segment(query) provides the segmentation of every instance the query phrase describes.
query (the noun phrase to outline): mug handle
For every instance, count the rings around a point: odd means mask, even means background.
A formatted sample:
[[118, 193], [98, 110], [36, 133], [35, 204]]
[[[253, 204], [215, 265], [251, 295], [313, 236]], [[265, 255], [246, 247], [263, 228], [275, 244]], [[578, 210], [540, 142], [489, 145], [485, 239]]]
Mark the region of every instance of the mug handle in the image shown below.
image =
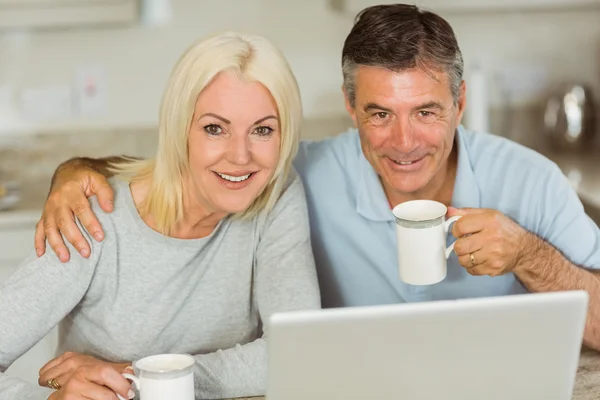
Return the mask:
[[[122, 373], [123, 376], [129, 380], [133, 381], [133, 382], [138, 390], [140, 389], [140, 382], [139, 378], [131, 374], [126, 373]], [[121, 400], [128, 400], [124, 398], [121, 395], [117, 394], [118, 399]]]
[[[445, 233], [448, 233], [451, 225], [459, 219], [462, 217], [460, 216], [454, 216], [450, 218], [444, 223], [444, 229]], [[446, 259], [448, 259], [451, 253], [454, 249], [455, 242], [454, 242], [446, 249], [445, 254]]]

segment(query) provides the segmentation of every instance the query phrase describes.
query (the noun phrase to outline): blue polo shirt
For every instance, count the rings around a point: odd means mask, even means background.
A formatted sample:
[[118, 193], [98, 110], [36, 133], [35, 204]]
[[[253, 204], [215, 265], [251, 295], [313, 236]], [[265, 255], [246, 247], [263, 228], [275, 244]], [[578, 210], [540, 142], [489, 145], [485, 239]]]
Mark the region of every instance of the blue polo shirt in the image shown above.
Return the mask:
[[[353, 129], [340, 135], [320, 141], [303, 141], [294, 164], [304, 182], [309, 210], [312, 241], [324, 307], [356, 306], [504, 295], [524, 293], [528, 290], [510, 273], [499, 277], [471, 276], [459, 263], [454, 252], [449, 259], [447, 277], [442, 282], [428, 286], [413, 286], [400, 281], [398, 273], [395, 221], [377, 174], [362, 153], [357, 130]], [[498, 210], [558, 248], [565, 256], [577, 265], [600, 269], [600, 229], [586, 214], [577, 195], [557, 165], [541, 155], [525, 147], [501, 137], [489, 134], [475, 133], [460, 127], [457, 131], [458, 155], [458, 168], [452, 203], [454, 207], [490, 208]], [[448, 244], [456, 239], [449, 233]]]

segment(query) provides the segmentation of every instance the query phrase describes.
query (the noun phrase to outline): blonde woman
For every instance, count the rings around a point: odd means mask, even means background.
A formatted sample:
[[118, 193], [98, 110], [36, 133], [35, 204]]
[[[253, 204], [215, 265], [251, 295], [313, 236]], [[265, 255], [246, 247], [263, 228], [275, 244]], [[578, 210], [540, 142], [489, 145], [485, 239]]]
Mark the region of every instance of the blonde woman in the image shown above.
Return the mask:
[[195, 354], [196, 398], [206, 399], [261, 395], [265, 394], [267, 321], [271, 313], [321, 307], [309, 235], [309, 229], [303, 188], [291, 165], [298, 145], [301, 105], [297, 84], [284, 58], [267, 40], [254, 36], [231, 33], [211, 37], [192, 46], [176, 64], [161, 104], [158, 149], [155, 159], [114, 165], [117, 176], [112, 182], [115, 195], [112, 213], [103, 212], [95, 197], [91, 199], [92, 209], [100, 221], [105, 234], [102, 242], [85, 233], [92, 251], [86, 258], [73, 251], [69, 263], [63, 263], [52, 251], [39, 258], [32, 255], [0, 289], [0, 372], [4, 370], [60, 322], [60, 352], [69, 352], [44, 366], [42, 383], [50, 387], [40, 387], [0, 374], [0, 399], [116, 399], [115, 393], [130, 395], [131, 384], [119, 374], [135, 360], [151, 354], [171, 352]]

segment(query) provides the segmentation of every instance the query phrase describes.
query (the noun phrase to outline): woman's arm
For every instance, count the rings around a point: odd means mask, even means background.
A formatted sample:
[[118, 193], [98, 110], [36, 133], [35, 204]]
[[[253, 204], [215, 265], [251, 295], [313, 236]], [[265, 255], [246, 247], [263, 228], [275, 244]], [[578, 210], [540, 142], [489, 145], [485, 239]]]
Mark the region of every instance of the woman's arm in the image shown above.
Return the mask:
[[314, 261], [310, 243], [309, 224], [303, 188], [299, 178], [295, 177], [267, 218], [258, 248], [257, 256], [256, 285], [254, 293], [263, 326], [264, 335], [255, 341], [247, 344], [209, 354], [196, 356], [195, 377], [196, 381], [197, 397], [203, 399], [240, 397], [265, 395], [267, 376], [267, 354], [268, 320], [272, 313], [305, 309], [320, 309], [320, 297]]
[[[67, 264], [61, 262], [52, 251], [39, 258], [32, 254], [5, 283], [0, 284], [0, 400], [46, 399], [52, 391], [4, 374], [6, 370], [15, 360], [26, 352], [38, 342], [71, 311], [81, 301], [87, 290], [100, 254], [100, 244], [95, 244], [93, 248], [92, 256], [88, 259], [75, 255]], [[86, 239], [90, 239], [86, 231]]]

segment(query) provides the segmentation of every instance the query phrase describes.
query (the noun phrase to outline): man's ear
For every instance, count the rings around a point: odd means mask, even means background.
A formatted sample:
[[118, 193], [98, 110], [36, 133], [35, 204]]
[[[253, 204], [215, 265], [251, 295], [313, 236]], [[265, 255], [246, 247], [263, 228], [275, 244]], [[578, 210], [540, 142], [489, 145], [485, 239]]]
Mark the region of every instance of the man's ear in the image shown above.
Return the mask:
[[457, 102], [458, 111], [457, 116], [457, 126], [460, 125], [465, 110], [467, 98], [466, 93], [466, 84], [464, 80], [462, 80], [459, 89], [459, 94]]
[[355, 108], [351, 105], [347, 92], [344, 86], [342, 86], [342, 90], [344, 97], [345, 103], [345, 107], [348, 113], [352, 119], [355, 127], [358, 127], [356, 116]]

